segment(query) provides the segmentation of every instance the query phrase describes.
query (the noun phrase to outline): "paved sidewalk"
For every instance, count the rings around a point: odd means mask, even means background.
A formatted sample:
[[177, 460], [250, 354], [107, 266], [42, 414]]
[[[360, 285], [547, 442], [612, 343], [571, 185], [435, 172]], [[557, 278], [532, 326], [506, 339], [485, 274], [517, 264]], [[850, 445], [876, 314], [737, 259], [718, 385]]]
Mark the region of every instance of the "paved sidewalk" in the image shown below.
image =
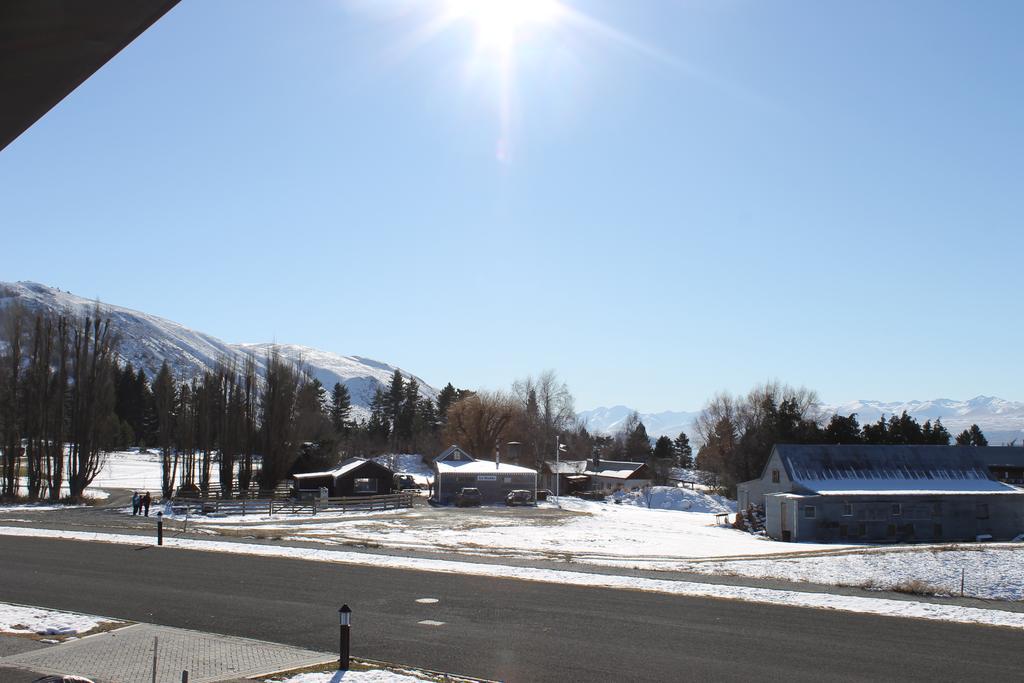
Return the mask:
[[57, 674], [73, 674], [89, 678], [99, 683], [149, 683], [152, 679], [154, 647], [157, 653], [157, 683], [180, 683], [183, 671], [189, 671], [189, 683], [205, 683], [240, 679], [278, 671], [315, 665], [334, 660], [336, 655], [254, 640], [146, 624], [136, 624], [124, 628], [37, 650], [0, 658], [0, 667], [22, 668], [30, 671]]

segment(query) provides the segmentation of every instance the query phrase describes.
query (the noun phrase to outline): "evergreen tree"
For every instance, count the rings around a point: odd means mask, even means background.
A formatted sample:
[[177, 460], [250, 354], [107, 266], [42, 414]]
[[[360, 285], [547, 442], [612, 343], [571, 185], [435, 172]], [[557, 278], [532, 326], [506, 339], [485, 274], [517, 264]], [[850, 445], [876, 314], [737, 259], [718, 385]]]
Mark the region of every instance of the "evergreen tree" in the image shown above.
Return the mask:
[[366, 430], [369, 437], [377, 444], [382, 444], [386, 442], [390, 434], [390, 423], [388, 419], [387, 408], [387, 404], [384, 392], [378, 387], [375, 392], [370, 408], [370, 418], [366, 425]]
[[693, 468], [693, 451], [688, 437], [685, 432], [680, 432], [679, 436], [673, 441], [673, 449], [678, 466], [687, 469]]
[[824, 442], [831, 444], [854, 444], [861, 443], [863, 439], [860, 426], [855, 413], [848, 416], [842, 416], [834, 413], [824, 431]]
[[937, 445], [949, 445], [951, 438], [950, 433], [942, 423], [941, 418], [937, 418], [931, 433], [931, 443]]
[[675, 456], [673, 446], [673, 440], [664, 435], [657, 438], [653, 451], [653, 458], [660, 460], [666, 460], [675, 461]]
[[635, 424], [626, 434], [625, 443], [625, 456], [629, 461], [638, 462], [644, 462], [650, 457], [651, 451], [650, 440], [645, 427], [642, 422], [636, 419]]
[[971, 444], [975, 446], [989, 446], [987, 439], [983, 434], [977, 424], [972, 424], [970, 428]]
[[457, 390], [449, 381], [445, 386], [438, 394], [436, 410], [439, 422], [443, 427], [447, 422], [447, 413], [452, 404], [457, 400]]
[[395, 426], [405, 398], [404, 381], [400, 371], [396, 369], [393, 373], [389, 387], [387, 391], [384, 395], [384, 403], [386, 415], [390, 430], [394, 431]]
[[972, 424], [970, 428], [962, 431], [956, 438], [956, 445], [982, 446], [988, 446], [987, 438], [983, 434], [978, 425]]
[[315, 396], [320, 408], [320, 412], [327, 415], [329, 411], [329, 403], [326, 390], [320, 380], [314, 377], [311, 381], [311, 391]]
[[351, 411], [351, 399], [350, 394], [346, 386], [338, 382], [333, 387], [330, 411], [330, 418], [336, 432], [340, 434], [347, 434], [349, 429], [349, 419]]

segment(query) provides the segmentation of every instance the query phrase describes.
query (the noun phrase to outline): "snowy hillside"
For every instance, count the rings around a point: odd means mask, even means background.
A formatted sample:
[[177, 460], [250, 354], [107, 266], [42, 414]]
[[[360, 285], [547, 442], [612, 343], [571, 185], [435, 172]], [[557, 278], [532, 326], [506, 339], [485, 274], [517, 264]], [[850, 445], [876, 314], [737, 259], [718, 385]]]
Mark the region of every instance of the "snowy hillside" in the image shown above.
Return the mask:
[[[267, 356], [272, 344], [231, 344], [166, 319], [110, 304], [101, 303], [103, 314], [111, 319], [121, 337], [120, 356], [137, 368], [141, 367], [151, 378], [165, 359], [178, 379], [187, 379], [213, 369], [220, 360], [235, 361], [240, 367], [250, 353], [254, 358], [259, 372], [264, 374]], [[396, 367], [385, 363], [356, 356], [345, 356], [299, 345], [278, 344], [282, 358], [297, 363], [302, 361], [329, 390], [337, 382], [345, 383], [351, 394], [355, 417], [364, 417], [376, 387], [389, 381]], [[94, 301], [37, 283], [20, 282], [16, 283], [0, 283], [0, 312], [16, 300], [29, 311], [46, 310], [80, 316], [91, 313], [96, 305]], [[417, 377], [422, 395], [434, 398], [437, 391]], [[402, 370], [407, 379], [414, 376]]]
[[[949, 431], [955, 435], [975, 423], [979, 425], [993, 446], [1015, 441], [1019, 444], [1024, 441], [1024, 404], [995, 397], [979, 396], [969, 400], [934, 399], [926, 401], [886, 402], [871, 400], [859, 400], [835, 405], [821, 404], [818, 411], [826, 419], [834, 413], [845, 415], [856, 413], [861, 425], [875, 422], [883, 415], [901, 414], [904, 410], [920, 422], [940, 418]], [[658, 413], [641, 413], [640, 417], [652, 438], [664, 435], [674, 438], [683, 430], [693, 439], [693, 422], [700, 411], [686, 412], [665, 411]], [[601, 434], [614, 434], [621, 430], [632, 409], [621, 405], [608, 408], [603, 407], [577, 413], [591, 432]]]

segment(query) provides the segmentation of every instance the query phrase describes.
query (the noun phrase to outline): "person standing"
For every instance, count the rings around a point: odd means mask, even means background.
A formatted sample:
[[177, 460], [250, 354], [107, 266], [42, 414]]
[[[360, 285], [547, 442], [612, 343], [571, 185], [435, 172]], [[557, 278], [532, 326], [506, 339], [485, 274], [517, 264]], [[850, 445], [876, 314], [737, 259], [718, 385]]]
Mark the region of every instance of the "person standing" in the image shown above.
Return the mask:
[[138, 491], [133, 491], [132, 500], [132, 512], [133, 516], [138, 515], [140, 510], [141, 504], [141, 497]]
[[144, 511], [144, 515], [147, 517], [149, 516], [149, 512], [152, 499], [150, 494], [147, 490], [141, 500], [142, 506]]

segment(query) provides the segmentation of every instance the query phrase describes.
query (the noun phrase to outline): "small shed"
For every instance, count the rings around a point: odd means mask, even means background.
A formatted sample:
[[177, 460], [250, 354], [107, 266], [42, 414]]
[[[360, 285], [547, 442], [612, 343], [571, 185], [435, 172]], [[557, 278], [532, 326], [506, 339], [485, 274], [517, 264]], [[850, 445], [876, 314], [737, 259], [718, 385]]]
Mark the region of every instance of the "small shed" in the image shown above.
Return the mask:
[[353, 457], [342, 462], [338, 467], [329, 471], [298, 474], [293, 476], [299, 496], [308, 495], [316, 496], [321, 488], [326, 488], [330, 497], [347, 497], [392, 494], [394, 484], [394, 472], [389, 468], [376, 462], [357, 457]]
[[503, 503], [507, 494], [513, 490], [529, 490], [535, 492], [537, 487], [537, 472], [533, 469], [492, 461], [478, 460], [457, 445], [453, 445], [434, 459], [433, 466], [435, 473], [433, 495], [433, 500], [440, 504], [452, 504], [456, 495], [463, 488], [476, 488], [480, 491], [482, 504]]

